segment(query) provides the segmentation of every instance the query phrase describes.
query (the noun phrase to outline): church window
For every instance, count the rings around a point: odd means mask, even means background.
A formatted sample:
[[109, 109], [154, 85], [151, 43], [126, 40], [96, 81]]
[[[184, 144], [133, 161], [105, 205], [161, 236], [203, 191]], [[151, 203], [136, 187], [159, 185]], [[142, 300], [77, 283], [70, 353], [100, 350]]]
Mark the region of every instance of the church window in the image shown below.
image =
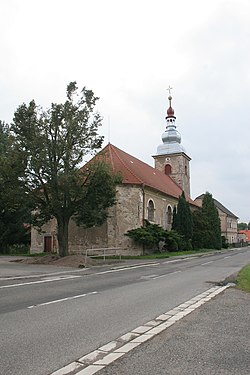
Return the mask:
[[172, 172], [172, 168], [170, 164], [166, 164], [165, 167], [165, 173], [166, 175], [170, 175]]
[[154, 219], [155, 209], [154, 204], [152, 200], [149, 200], [148, 205], [148, 221], [154, 221]]
[[185, 175], [187, 175], [187, 166], [185, 164]]
[[172, 211], [171, 206], [168, 206], [167, 213], [167, 224], [171, 224], [172, 222]]

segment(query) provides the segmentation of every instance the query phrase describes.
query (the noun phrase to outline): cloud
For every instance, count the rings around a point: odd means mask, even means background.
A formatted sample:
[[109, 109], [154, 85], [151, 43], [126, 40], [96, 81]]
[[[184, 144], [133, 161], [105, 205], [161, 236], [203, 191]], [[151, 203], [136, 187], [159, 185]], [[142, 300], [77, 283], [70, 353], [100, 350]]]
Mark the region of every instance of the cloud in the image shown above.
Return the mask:
[[249, 221], [249, 210], [245, 198], [249, 190], [249, 184], [246, 172], [250, 158], [249, 144], [250, 134], [249, 126], [250, 66], [250, 29], [249, 22], [250, 4], [248, 0], [212, 0], [208, 2], [176, 0], [129, 0], [125, 2], [94, 0], [90, 1], [74, 0], [35, 1], [29, 0], [11, 0], [0, 3], [1, 21], [0, 47], [2, 52], [0, 86], [0, 111], [2, 120], [10, 121], [17, 106], [34, 98], [36, 102], [46, 107], [51, 103], [65, 100], [66, 85], [73, 80], [77, 80], [79, 87], [86, 86], [94, 91], [100, 98], [97, 106], [104, 118], [102, 132], [105, 136], [105, 143], [109, 140], [117, 146], [152, 165], [157, 146], [161, 143], [161, 135], [165, 129], [165, 118], [168, 105], [166, 87], [173, 86], [173, 105], [177, 118], [176, 122], [185, 148], [191, 157], [191, 178], [193, 197], [207, 190], [243, 220]]

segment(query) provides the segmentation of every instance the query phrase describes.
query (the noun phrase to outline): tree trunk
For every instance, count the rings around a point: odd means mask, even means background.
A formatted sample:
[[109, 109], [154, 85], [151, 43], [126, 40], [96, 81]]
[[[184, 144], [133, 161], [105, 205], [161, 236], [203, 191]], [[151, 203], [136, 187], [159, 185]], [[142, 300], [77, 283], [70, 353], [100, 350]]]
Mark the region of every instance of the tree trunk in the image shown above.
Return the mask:
[[67, 255], [68, 255], [68, 234], [69, 218], [61, 217], [63, 218], [57, 218], [58, 232], [58, 239], [59, 251], [59, 255], [63, 257]]

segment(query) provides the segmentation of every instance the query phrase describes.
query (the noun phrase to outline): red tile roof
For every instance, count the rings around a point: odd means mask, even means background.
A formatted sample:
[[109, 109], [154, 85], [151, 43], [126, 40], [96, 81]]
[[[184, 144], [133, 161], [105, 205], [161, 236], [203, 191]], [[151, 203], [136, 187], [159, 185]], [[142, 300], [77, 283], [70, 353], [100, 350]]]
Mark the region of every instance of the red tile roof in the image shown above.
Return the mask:
[[[111, 165], [112, 169], [115, 173], [121, 173], [123, 178], [122, 183], [125, 184], [144, 185], [148, 187], [156, 190], [173, 197], [178, 198], [182, 194], [182, 190], [180, 186], [169, 176], [162, 172], [152, 167], [138, 159], [109, 143], [109, 144], [100, 151], [92, 160], [97, 158], [104, 158], [107, 163]], [[194, 205], [197, 205], [189, 197], [185, 197]]]
[[250, 230], [239, 230], [240, 235], [241, 234], [245, 234], [246, 236], [246, 241], [250, 242]]

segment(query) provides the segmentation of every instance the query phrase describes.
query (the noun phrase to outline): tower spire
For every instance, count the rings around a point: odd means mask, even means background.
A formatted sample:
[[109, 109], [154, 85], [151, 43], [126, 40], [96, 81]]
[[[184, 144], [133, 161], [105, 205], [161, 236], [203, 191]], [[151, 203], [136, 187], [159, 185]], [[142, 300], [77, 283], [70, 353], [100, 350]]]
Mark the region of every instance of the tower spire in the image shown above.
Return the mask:
[[157, 153], [154, 157], [155, 161], [155, 168], [161, 171], [165, 172], [165, 174], [170, 175], [181, 187], [188, 196], [190, 196], [190, 178], [189, 163], [191, 159], [187, 154], [181, 142], [181, 136], [177, 129], [175, 122], [176, 118], [174, 115], [174, 111], [172, 107], [172, 99], [171, 92], [172, 88], [169, 86], [168, 90], [169, 94], [168, 98], [169, 102], [169, 108], [167, 109], [166, 124], [166, 129], [162, 136], [162, 143], [157, 148]]
[[166, 119], [168, 119], [170, 117], [177, 118], [174, 115], [174, 111], [171, 104], [172, 102], [171, 90], [174, 88], [170, 87], [170, 84], [167, 90], [168, 92], [169, 90], [169, 94], [168, 98], [169, 102], [169, 107], [167, 111], [167, 115]]

